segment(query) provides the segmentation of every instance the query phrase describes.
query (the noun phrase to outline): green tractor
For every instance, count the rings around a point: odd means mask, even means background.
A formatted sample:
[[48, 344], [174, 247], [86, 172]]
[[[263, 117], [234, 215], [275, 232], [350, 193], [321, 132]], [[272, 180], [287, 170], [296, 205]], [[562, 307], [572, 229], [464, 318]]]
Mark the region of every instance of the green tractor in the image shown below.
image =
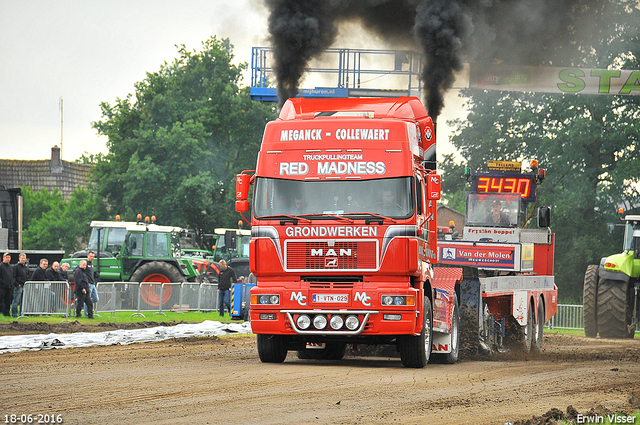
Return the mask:
[[[149, 222], [147, 217], [143, 223], [140, 216], [137, 222], [117, 221], [91, 221], [92, 232], [87, 250], [74, 253], [71, 258], [61, 260], [74, 267], [83, 259], [87, 257], [88, 250], [95, 251], [94, 267], [99, 273], [101, 281], [122, 282], [127, 281], [136, 282], [175, 283], [187, 281], [197, 281], [199, 274], [190, 258], [184, 258], [180, 245], [180, 237], [183, 230], [178, 227], [157, 225]], [[149, 305], [158, 306], [160, 302], [158, 294], [159, 290], [151, 285], [141, 288], [141, 297]], [[163, 303], [171, 297], [171, 286], [163, 291]]]
[[583, 292], [583, 323], [586, 337], [595, 337], [599, 334], [602, 338], [633, 338], [638, 323], [640, 303], [639, 295], [640, 283], [640, 215], [627, 215], [625, 219], [625, 225], [623, 253], [612, 255], [601, 260], [600, 265], [589, 265], [585, 274]]

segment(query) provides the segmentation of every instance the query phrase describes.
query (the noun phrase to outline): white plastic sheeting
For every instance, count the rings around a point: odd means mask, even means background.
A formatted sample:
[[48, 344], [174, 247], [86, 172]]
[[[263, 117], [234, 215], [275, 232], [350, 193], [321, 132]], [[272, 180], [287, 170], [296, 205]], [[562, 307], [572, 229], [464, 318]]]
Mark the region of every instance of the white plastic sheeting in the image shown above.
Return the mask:
[[125, 345], [134, 343], [160, 341], [173, 338], [183, 338], [197, 336], [213, 336], [233, 334], [251, 333], [251, 327], [249, 322], [237, 323], [224, 323], [209, 320], [196, 324], [180, 324], [173, 326], [161, 326], [150, 328], [108, 331], [99, 333], [82, 332], [67, 334], [27, 335], [0, 336], [0, 354], [28, 350], [41, 350], [57, 348], [75, 348], [105, 345]]

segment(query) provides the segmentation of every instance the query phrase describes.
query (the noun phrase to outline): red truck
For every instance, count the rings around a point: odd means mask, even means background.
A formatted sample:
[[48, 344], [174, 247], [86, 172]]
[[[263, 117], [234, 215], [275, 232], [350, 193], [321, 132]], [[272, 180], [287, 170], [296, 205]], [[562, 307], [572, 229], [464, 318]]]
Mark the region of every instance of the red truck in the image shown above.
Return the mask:
[[[300, 358], [341, 359], [348, 344], [388, 344], [396, 346], [403, 364], [408, 367], [424, 367], [431, 359], [453, 364], [458, 360], [461, 318], [469, 322], [480, 337], [482, 309], [480, 280], [477, 276], [471, 279], [477, 285], [469, 286], [462, 267], [435, 267], [439, 253], [436, 218], [436, 202], [440, 197], [440, 178], [435, 169], [435, 136], [433, 122], [417, 97], [376, 99], [289, 99], [282, 108], [278, 119], [267, 124], [255, 171], [238, 174], [236, 211], [249, 212], [249, 186], [254, 185], [251, 214], [250, 268], [258, 280], [251, 292], [250, 313], [252, 330], [257, 336], [259, 357], [264, 362], [283, 362], [289, 350], [296, 350]], [[462, 287], [469, 288], [471, 295], [462, 294]], [[461, 307], [458, 301], [462, 296], [466, 301]]]

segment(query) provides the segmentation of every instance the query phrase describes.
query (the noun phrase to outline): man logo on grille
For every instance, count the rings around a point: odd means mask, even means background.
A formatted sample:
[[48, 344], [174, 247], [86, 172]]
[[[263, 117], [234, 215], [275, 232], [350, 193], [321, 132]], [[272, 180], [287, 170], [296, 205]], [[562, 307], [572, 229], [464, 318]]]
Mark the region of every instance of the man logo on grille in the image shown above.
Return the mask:
[[336, 257], [332, 257], [334, 258], [325, 258], [325, 267], [328, 268], [337, 268], [338, 266], [338, 258]]

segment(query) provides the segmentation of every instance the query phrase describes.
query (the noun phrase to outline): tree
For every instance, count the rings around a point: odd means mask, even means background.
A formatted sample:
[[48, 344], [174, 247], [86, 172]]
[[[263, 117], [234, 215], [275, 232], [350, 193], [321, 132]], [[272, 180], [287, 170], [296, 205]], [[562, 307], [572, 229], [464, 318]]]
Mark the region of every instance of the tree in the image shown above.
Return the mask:
[[124, 99], [117, 99], [114, 106], [102, 102], [102, 120], [93, 124], [100, 134], [107, 136], [109, 153], [98, 160], [93, 177], [101, 194], [107, 199], [112, 211], [126, 217], [133, 217], [138, 213], [157, 216], [159, 222], [211, 232], [216, 226], [234, 226], [239, 217], [234, 209], [235, 174], [241, 170], [254, 168], [264, 127], [269, 120], [275, 118], [275, 105], [251, 102], [248, 89], [240, 89], [238, 85], [246, 65], [232, 66], [232, 46], [228, 39], [219, 40], [213, 37], [203, 43], [202, 52], [189, 51], [183, 46], [178, 48], [179, 57], [171, 64], [164, 63], [156, 73], [148, 73], [144, 81], [135, 84], [135, 95], [130, 94]]
[[78, 250], [87, 244], [90, 234], [90, 221], [107, 215], [106, 204], [91, 185], [88, 189], [77, 187], [70, 195], [68, 201], [64, 199], [61, 193], [56, 188], [51, 194], [45, 187], [35, 193], [31, 187], [26, 186], [21, 189], [24, 197], [24, 226], [23, 245], [27, 249], [63, 250], [68, 253]]
[[[638, 122], [640, 103], [637, 97], [560, 95], [532, 93], [512, 93], [466, 90], [463, 95], [469, 97], [469, 114], [466, 121], [455, 120], [456, 133], [451, 139], [464, 159], [462, 164], [457, 164], [449, 156], [443, 165], [443, 175], [453, 177], [443, 179], [443, 189], [451, 195], [463, 189], [464, 181], [457, 177], [464, 166], [480, 172], [488, 159], [503, 160], [538, 160], [541, 167], [547, 169], [547, 178], [539, 188], [539, 205], [552, 205], [552, 227], [556, 234], [556, 280], [560, 289], [560, 299], [580, 303], [584, 273], [588, 264], [598, 264], [601, 257], [620, 251], [621, 239], [608, 234], [607, 224], [618, 220], [615, 213], [619, 206], [640, 207], [640, 126]], [[554, 62], [559, 66], [577, 66], [598, 68], [639, 69], [640, 44], [636, 26], [639, 10], [635, 8], [626, 9], [624, 2], [607, 2], [614, 12], [613, 17], [618, 23], [611, 31], [597, 19], [604, 9], [584, 9], [585, 14], [593, 14], [594, 39], [582, 40], [575, 47], [580, 54], [563, 55], [567, 46], [557, 47], [554, 56], [572, 62]]]

